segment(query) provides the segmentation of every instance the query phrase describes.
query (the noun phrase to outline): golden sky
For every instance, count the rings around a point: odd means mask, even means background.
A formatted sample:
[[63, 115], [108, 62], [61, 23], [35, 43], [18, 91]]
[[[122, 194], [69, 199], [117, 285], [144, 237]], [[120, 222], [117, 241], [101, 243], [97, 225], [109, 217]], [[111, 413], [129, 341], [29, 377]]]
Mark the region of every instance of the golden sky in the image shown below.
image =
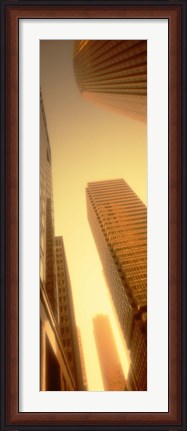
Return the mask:
[[65, 248], [72, 286], [76, 320], [80, 328], [86, 367], [89, 390], [103, 390], [102, 382], [93, 333], [93, 325], [92, 320], [95, 315], [103, 313], [109, 315], [116, 341], [125, 374], [128, 368], [127, 352], [120, 335], [119, 327], [106, 285], [102, 267], [87, 218], [85, 193], [85, 189], [88, 182], [119, 178], [124, 178], [146, 205], [147, 199], [147, 128], [145, 124], [106, 110], [86, 101], [81, 97], [74, 78], [72, 60], [73, 41], [40, 41], [41, 73], [41, 87], [43, 98], [52, 153], [53, 195], [54, 199], [55, 235], [63, 235]]

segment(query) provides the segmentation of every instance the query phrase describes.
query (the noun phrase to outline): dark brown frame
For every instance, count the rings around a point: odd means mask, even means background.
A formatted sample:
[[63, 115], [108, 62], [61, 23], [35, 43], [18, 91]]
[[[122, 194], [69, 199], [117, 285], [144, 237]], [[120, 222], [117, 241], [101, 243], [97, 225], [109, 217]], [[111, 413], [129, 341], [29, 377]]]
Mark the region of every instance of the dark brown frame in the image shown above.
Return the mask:
[[[5, 1], [2, 12], [6, 21], [6, 31], [4, 41], [4, 49], [6, 44], [6, 75], [4, 72], [4, 79], [6, 83], [6, 146], [3, 153], [6, 159], [6, 203], [3, 219], [6, 215], [6, 240], [3, 245], [6, 246], [6, 272], [3, 277], [6, 282], [6, 293], [3, 297], [6, 302], [6, 382], [2, 379], [3, 386], [6, 390], [6, 402], [3, 406], [3, 416], [2, 431], [10, 425], [11, 429], [38, 429], [56, 429], [56, 425], [64, 427], [59, 429], [82, 429], [84, 425], [91, 430], [94, 425], [98, 429], [115, 429], [119, 426], [126, 429], [160, 429], [164, 426], [169, 430], [184, 429], [186, 420], [182, 408], [181, 355], [184, 355], [181, 345], [181, 223], [181, 156], [182, 152], [181, 137], [182, 126], [181, 101], [181, 42], [182, 16], [186, 14], [185, 1], [167, 2], [149, 1], [145, 3], [139, 2], [129, 4], [123, 1], [110, 5], [101, 2], [87, 5], [75, 4], [67, 5], [61, 0], [55, 7], [55, 2], [40, 3]], [[18, 209], [19, 187], [18, 154], [18, 44], [18, 23], [20, 18], [155, 18], [167, 18], [169, 23], [169, 409], [168, 413], [46, 413], [19, 413], [18, 400], [18, 344], [19, 340], [18, 321], [19, 310], [18, 301], [18, 287], [19, 279], [18, 266], [19, 254], [18, 231], [19, 214]], [[5, 343], [2, 347], [5, 351]]]

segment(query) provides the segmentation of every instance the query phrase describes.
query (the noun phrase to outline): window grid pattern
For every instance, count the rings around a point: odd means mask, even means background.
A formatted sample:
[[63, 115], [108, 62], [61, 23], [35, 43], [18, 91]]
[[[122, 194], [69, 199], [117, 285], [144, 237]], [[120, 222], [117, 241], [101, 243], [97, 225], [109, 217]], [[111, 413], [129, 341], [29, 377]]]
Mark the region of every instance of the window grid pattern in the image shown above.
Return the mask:
[[[147, 357], [147, 350], [146, 337], [141, 336], [143, 330], [146, 334], [147, 327], [146, 318], [141, 325], [134, 322], [140, 322], [147, 309], [147, 211], [145, 206], [122, 178], [116, 180], [89, 183], [86, 192], [88, 218], [98, 250], [104, 270], [105, 276], [124, 336], [127, 346], [130, 350], [131, 354], [131, 366], [136, 379], [136, 385], [139, 390], [145, 390], [147, 383], [144, 378], [147, 372], [147, 363], [145, 358]], [[134, 348], [140, 343], [139, 349]]]
[[85, 99], [100, 105], [106, 108], [114, 110], [124, 115], [128, 115], [141, 121], [146, 121], [147, 85], [147, 40], [136, 40], [104, 40], [89, 41], [75, 41], [74, 46], [73, 60], [75, 77], [80, 91]]

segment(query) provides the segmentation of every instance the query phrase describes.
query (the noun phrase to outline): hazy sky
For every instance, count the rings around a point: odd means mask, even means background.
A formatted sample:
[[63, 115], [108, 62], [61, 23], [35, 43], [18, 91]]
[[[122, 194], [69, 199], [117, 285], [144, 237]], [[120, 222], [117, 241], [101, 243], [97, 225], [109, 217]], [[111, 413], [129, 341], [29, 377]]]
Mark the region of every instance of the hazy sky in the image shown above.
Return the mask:
[[91, 181], [124, 178], [146, 205], [147, 197], [147, 129], [145, 124], [106, 110], [86, 101], [81, 97], [74, 78], [72, 58], [73, 41], [41, 41], [40, 46], [41, 70], [41, 86], [52, 153], [53, 194], [54, 198], [55, 230], [55, 235], [62, 235], [63, 237], [72, 286], [76, 319], [77, 324], [80, 328], [85, 359], [89, 390], [103, 390], [93, 332], [93, 325], [92, 320], [95, 315], [101, 313], [109, 315], [116, 340], [124, 371], [127, 372], [127, 361], [124, 346], [118, 330], [118, 325], [103, 274], [102, 267], [87, 218], [85, 192], [87, 182]]

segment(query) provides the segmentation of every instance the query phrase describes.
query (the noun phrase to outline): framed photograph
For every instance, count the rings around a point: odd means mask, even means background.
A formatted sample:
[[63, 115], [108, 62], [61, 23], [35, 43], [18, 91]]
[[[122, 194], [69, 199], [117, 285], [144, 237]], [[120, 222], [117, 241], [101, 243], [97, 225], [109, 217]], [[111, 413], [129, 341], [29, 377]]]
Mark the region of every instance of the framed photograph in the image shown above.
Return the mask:
[[186, 339], [185, 320], [186, 315], [185, 270], [185, 172], [186, 162], [185, 139], [186, 77], [185, 46], [186, 2], [134, 2], [130, 5], [125, 0], [118, 2], [57, 2], [4, 2], [1, 7], [3, 60], [2, 65], [2, 125], [2, 198], [2, 366], [2, 418], [1, 429], [67, 429], [167, 429], [186, 430], [185, 396], [185, 353]]

